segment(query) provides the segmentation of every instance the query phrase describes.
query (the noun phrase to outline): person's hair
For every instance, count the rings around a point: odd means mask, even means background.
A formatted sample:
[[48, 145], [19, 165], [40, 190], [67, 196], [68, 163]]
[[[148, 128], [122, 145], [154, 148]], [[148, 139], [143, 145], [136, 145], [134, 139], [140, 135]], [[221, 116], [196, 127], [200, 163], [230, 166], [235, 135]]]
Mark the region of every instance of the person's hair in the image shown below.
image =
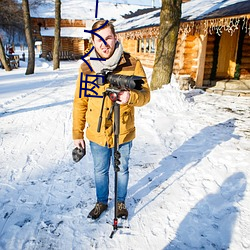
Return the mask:
[[[92, 30], [99, 29], [97, 30], [101, 30], [108, 27], [110, 28], [112, 33], [113, 33], [114, 37], [116, 35], [115, 33], [115, 29], [113, 24], [110, 22], [108, 22], [105, 26], [100, 29], [97, 28], [99, 28], [103, 25], [105, 24], [106, 20], [99, 20], [95, 22], [92, 26]], [[94, 36], [96, 35], [92, 34], [91, 35], [92, 41], [94, 40]]]

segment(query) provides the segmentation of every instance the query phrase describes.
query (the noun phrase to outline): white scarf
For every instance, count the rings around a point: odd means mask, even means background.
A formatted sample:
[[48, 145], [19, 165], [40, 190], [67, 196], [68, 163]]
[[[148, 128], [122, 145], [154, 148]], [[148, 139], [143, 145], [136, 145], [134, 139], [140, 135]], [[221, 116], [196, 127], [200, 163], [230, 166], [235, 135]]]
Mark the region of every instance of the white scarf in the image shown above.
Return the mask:
[[[112, 71], [116, 68], [119, 62], [123, 52], [123, 48], [120, 42], [117, 41], [115, 45], [115, 49], [113, 54], [110, 58], [105, 60], [105, 61], [94, 60], [90, 61], [91, 65], [93, 68], [96, 74], [97, 74], [101, 73], [103, 69], [108, 69], [106, 70]], [[95, 49], [91, 52], [90, 57], [95, 58], [100, 58]]]

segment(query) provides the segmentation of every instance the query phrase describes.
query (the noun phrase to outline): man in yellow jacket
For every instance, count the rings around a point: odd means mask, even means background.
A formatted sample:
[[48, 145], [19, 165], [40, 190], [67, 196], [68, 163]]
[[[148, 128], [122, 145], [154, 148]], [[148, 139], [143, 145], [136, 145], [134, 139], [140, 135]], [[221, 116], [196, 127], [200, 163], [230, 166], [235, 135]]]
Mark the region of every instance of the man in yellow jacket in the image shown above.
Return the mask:
[[85, 147], [84, 136], [84, 130], [87, 122], [86, 136], [90, 142], [90, 146], [93, 157], [97, 201], [95, 206], [89, 213], [88, 218], [97, 219], [108, 206], [109, 184], [109, 174], [110, 162], [113, 158], [114, 146], [113, 122], [114, 114], [111, 114], [111, 119], [108, 118], [111, 111], [113, 102], [109, 98], [105, 98], [103, 113], [103, 119], [101, 125], [100, 132], [97, 132], [98, 122], [100, 114], [103, 98], [100, 98], [109, 86], [111, 84], [97, 85], [94, 90], [97, 96], [91, 96], [83, 87], [85, 81], [88, 90], [90, 90], [95, 79], [95, 76], [99, 75], [104, 69], [116, 74], [131, 76], [132, 75], [143, 77], [142, 90], [132, 89], [122, 89], [118, 94], [117, 102], [120, 106], [120, 123], [119, 146], [119, 151], [121, 155], [117, 182], [118, 186], [117, 203], [117, 218], [123, 217], [127, 218], [128, 214], [125, 204], [125, 200], [127, 193], [128, 180], [129, 176], [128, 164], [132, 142], [135, 137], [134, 114], [134, 106], [142, 106], [149, 102], [150, 98], [150, 91], [143, 68], [139, 60], [137, 60], [124, 51], [121, 44], [117, 39], [113, 24], [100, 20], [93, 24], [92, 29], [92, 41], [94, 46], [94, 50], [90, 55], [90, 64], [84, 63], [80, 66], [79, 75], [77, 81], [73, 107], [73, 139], [76, 147]]

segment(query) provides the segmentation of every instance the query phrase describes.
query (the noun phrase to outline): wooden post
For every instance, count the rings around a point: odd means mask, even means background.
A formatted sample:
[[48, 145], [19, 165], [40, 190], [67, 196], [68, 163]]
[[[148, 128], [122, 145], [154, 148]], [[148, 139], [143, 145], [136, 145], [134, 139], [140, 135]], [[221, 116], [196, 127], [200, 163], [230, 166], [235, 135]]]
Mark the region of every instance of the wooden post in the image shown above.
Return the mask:
[[148, 43], [149, 47], [149, 51], [147, 52], [151, 53], [152, 39], [153, 38], [150, 38]]
[[141, 55], [141, 49], [142, 39], [139, 39], [139, 52]]
[[206, 55], [207, 41], [207, 35], [205, 36], [204, 34], [200, 34], [199, 37], [199, 47], [198, 62], [196, 76], [195, 80], [197, 88], [198, 87], [202, 87], [203, 85], [204, 72], [205, 64]]

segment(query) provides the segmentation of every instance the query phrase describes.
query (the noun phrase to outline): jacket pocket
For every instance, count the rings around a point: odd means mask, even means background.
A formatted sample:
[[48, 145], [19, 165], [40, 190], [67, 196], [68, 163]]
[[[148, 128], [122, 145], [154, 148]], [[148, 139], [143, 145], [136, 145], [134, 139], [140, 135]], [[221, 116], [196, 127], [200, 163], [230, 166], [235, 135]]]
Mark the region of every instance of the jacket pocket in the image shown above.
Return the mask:
[[127, 133], [132, 130], [134, 130], [134, 109], [130, 107], [125, 107], [127, 108], [121, 109], [120, 124], [120, 133], [123, 134]]

